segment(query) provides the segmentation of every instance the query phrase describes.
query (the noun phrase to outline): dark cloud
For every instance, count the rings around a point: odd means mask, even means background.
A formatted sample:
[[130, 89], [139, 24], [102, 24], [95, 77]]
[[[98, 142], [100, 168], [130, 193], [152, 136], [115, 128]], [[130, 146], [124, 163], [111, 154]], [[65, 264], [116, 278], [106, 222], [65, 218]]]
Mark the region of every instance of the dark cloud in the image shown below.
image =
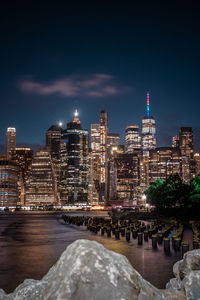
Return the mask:
[[114, 77], [108, 74], [93, 74], [88, 76], [80, 76], [74, 77], [70, 76], [60, 79], [56, 80], [46, 83], [41, 83], [36, 81], [32, 79], [24, 79], [19, 82], [19, 88], [24, 92], [37, 94], [42, 95], [46, 95], [59, 94], [66, 97], [84, 96], [95, 97], [100, 97], [116, 95], [122, 91], [116, 85], [114, 81]]

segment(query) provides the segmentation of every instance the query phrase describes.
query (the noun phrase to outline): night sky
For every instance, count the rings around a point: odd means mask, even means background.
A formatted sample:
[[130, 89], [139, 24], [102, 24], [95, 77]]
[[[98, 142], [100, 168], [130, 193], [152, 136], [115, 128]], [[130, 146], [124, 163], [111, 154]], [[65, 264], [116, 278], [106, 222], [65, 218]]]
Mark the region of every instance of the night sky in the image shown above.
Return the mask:
[[17, 128], [17, 143], [44, 144], [46, 129], [62, 120], [64, 124], [72, 120], [74, 108], [78, 109], [83, 127], [89, 129], [91, 123], [98, 123], [100, 110], [104, 109], [108, 112], [109, 124], [109, 131], [119, 133], [123, 139], [126, 125], [137, 124], [141, 126], [141, 119], [145, 116], [146, 94], [148, 89], [150, 93], [150, 111], [156, 121], [158, 146], [171, 146], [171, 137], [178, 133], [179, 126], [192, 126], [195, 133], [195, 144], [196, 150], [200, 151], [200, 124], [199, 119], [200, 103], [199, 99], [200, 57], [200, 5], [192, 1], [133, 1], [131, 5], [129, 1], [94, 1], [18, 1], [1, 3], [0, 12], [1, 25], [0, 30], [1, 41], [0, 46], [0, 92], [1, 106], [0, 129], [0, 144], [5, 143], [5, 133], [9, 123]]

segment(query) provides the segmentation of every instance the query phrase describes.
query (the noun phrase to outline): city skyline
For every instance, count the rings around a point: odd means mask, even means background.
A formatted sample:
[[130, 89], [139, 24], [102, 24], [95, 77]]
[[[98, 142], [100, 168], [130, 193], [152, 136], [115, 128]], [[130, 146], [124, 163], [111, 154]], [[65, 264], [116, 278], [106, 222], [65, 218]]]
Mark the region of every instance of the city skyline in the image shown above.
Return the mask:
[[[120, 144], [125, 145], [126, 145], [126, 128], [129, 126], [138, 126], [139, 131], [139, 136], [142, 137], [142, 120], [146, 117], [152, 119], [151, 115], [152, 114], [148, 115], [150, 110], [151, 103], [149, 103], [149, 91], [147, 91], [146, 96], [146, 107], [144, 112], [144, 116], [139, 124], [132, 122], [131, 124], [127, 124], [124, 128], [119, 131], [121, 132], [116, 132], [115, 130], [111, 130], [112, 126], [109, 126], [111, 123], [108, 113], [108, 124], [109, 132], [114, 132], [119, 135], [120, 140]], [[17, 131], [15, 133], [17, 137], [16, 143], [17, 147], [29, 147], [36, 151], [41, 147], [44, 147], [45, 143], [45, 132], [47, 131], [48, 127], [48, 125], [45, 129], [43, 133], [44, 137], [42, 143], [40, 143], [36, 141], [36, 143], [31, 143], [24, 141], [25, 142], [20, 142], [18, 138], [18, 132], [15, 126], [14, 127], [12, 123], [12, 127]], [[159, 144], [158, 139], [159, 134], [157, 129], [156, 130], [156, 142], [157, 146], [155, 147], [163, 147], [170, 146], [170, 148], [172, 144], [172, 140], [178, 133], [178, 131], [180, 127], [193, 127], [191, 126], [179, 126], [174, 133], [174, 135], [169, 137], [169, 144]], [[61, 128], [65, 128], [66, 127], [68, 122], [70, 122], [70, 117], [69, 120], [65, 122], [61, 119], [56, 123], [49, 124], [49, 126], [61, 126]], [[193, 128], [194, 134], [194, 149], [196, 152], [200, 152], [200, 144], [199, 146], [197, 139], [196, 141], [196, 136], [198, 137], [198, 134], [195, 135], [195, 131]], [[3, 154], [6, 150], [6, 132], [4, 133], [5, 137], [5, 142], [4, 144], [0, 142], [0, 150]], [[88, 129], [85, 125], [84, 127], [88, 130], [90, 137], [91, 133], [91, 125], [94, 124], [98, 123], [98, 116], [97, 114], [97, 119], [95, 123], [90, 123]], [[76, 114], [81, 118], [80, 116], [80, 112], [76, 107], [73, 112], [71, 114], [71, 118]], [[89, 136], [89, 143], [91, 143], [91, 139]], [[156, 121], [156, 127], [156, 128], [159, 127]], [[153, 116], [153, 119], [157, 120]], [[111, 115], [111, 119], [112, 121], [112, 117]], [[82, 118], [81, 121], [83, 124], [82, 120]], [[10, 127], [9, 125], [8, 128]]]
[[71, 119], [74, 109], [78, 108], [84, 127], [89, 129], [90, 124], [97, 123], [99, 111], [103, 109], [108, 112], [108, 118], [113, 119], [109, 126], [111, 132], [118, 132], [124, 136], [124, 129], [127, 125], [136, 124], [141, 125], [146, 99], [146, 90], [150, 91], [151, 110], [156, 121], [158, 145], [165, 146], [171, 144], [171, 136], [177, 135], [177, 129], [182, 126], [189, 126], [193, 127], [196, 143], [195, 148], [199, 151], [200, 130], [198, 113], [200, 109], [198, 98], [199, 57], [200, 43], [197, 38], [200, 26], [199, 19], [199, 4], [192, 3], [186, 4], [178, 1], [158, 5], [145, 1], [121, 6], [115, 2], [103, 3], [60, 3], [56, 6], [50, 1], [47, 5], [33, 1], [25, 2], [15, 3], [4, 3], [0, 12], [2, 23], [1, 34], [2, 40], [0, 52], [1, 69], [0, 74], [0, 93], [2, 117], [0, 121], [0, 144], [4, 143], [4, 132], [9, 125], [16, 127], [19, 142], [33, 144], [37, 143], [44, 144], [44, 131], [50, 126], [62, 120], [66, 123]]
[[91, 149], [89, 145], [89, 130], [83, 129], [77, 108], [74, 112], [74, 117], [72, 121], [66, 124], [66, 128], [60, 124], [51, 126], [46, 132], [46, 145], [34, 154], [31, 148], [16, 148], [16, 129], [8, 126], [6, 137], [6, 155], [1, 155], [0, 175], [1, 179], [1, 206], [14, 204], [27, 207], [44, 205], [106, 205], [145, 205], [144, 193], [150, 186], [158, 180], [166, 180], [173, 176], [178, 176], [186, 184], [190, 184], [199, 172], [199, 153], [194, 154], [194, 143], [192, 127], [179, 127], [179, 135], [173, 136], [171, 147], [157, 147], [155, 135], [156, 131], [155, 120], [150, 114], [149, 101], [149, 92], [147, 92], [147, 109], [146, 114], [142, 120], [142, 135], [140, 139], [138, 126], [126, 126], [126, 145], [120, 145], [119, 134], [109, 132], [107, 111], [102, 110], [100, 114], [99, 123], [91, 124]]
[[196, 263], [200, 256], [200, 112], [199, 89], [200, 67], [200, 2], [176, 0], [172, 1], [114, 1], [10, 0], [1, 2], [0, 11], [1, 27], [0, 66], [0, 214], [1, 218], [0, 299], [86, 299], [90, 300], [144, 299], [195, 299], [200, 297], [199, 265]]

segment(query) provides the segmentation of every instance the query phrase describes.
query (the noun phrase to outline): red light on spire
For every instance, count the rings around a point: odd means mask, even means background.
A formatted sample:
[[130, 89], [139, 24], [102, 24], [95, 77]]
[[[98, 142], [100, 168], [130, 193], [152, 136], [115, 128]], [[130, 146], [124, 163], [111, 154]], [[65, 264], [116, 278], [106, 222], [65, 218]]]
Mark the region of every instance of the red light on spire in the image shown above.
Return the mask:
[[149, 92], [147, 92], [147, 106], [149, 106]]

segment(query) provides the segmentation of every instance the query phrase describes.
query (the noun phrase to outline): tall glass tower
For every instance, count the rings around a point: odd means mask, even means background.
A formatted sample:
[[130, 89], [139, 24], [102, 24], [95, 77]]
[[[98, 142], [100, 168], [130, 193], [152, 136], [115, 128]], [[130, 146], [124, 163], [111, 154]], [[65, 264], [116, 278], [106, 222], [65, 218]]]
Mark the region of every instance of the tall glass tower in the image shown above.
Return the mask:
[[61, 164], [60, 189], [61, 205], [78, 204], [86, 204], [88, 196], [88, 131], [82, 128], [81, 123], [78, 117], [77, 109], [74, 114], [74, 118], [73, 121], [67, 124], [67, 128], [62, 131], [61, 138]]
[[107, 190], [106, 192], [107, 180], [107, 135], [108, 131], [107, 118], [107, 114], [103, 109], [100, 113], [100, 202], [104, 201], [106, 205], [106, 196]]
[[149, 155], [149, 150], [154, 150], [156, 147], [156, 136], [155, 138], [156, 133], [155, 120], [152, 116], [150, 116], [149, 94], [149, 92], [147, 92], [147, 108], [146, 115], [142, 120], [142, 143], [143, 155], [144, 157], [148, 157]]
[[179, 146], [181, 151], [182, 161], [182, 178], [185, 183], [189, 184], [191, 179], [195, 176], [195, 168], [194, 155], [194, 151], [193, 132], [192, 127], [181, 127], [179, 130]]
[[6, 157], [9, 161], [12, 157], [12, 155], [16, 147], [16, 128], [10, 126], [7, 128], [6, 139]]
[[61, 131], [61, 127], [58, 125], [52, 125], [46, 132], [46, 147], [49, 151], [53, 160], [59, 160], [60, 158], [60, 149]]

